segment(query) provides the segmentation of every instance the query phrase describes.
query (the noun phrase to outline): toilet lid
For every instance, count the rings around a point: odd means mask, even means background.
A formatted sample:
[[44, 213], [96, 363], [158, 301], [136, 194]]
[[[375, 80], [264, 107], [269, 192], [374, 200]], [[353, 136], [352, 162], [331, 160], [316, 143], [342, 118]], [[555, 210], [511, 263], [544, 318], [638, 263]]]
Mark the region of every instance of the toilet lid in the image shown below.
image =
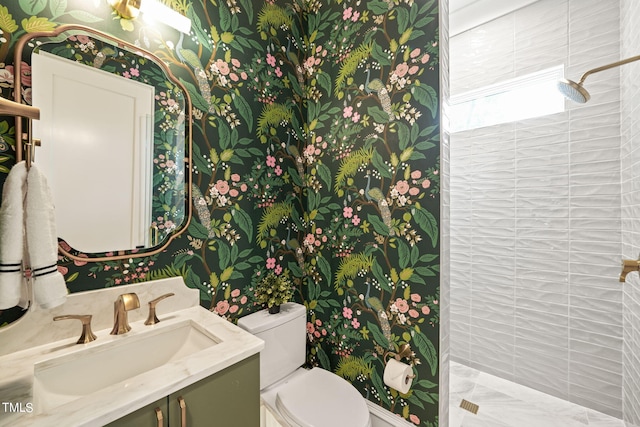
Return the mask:
[[277, 393], [276, 404], [280, 412], [294, 422], [305, 427], [334, 427], [338, 426], [365, 427], [369, 425], [369, 414], [367, 406], [362, 396], [350, 383], [335, 374], [320, 368], [313, 368], [307, 373], [296, 378], [284, 386]]

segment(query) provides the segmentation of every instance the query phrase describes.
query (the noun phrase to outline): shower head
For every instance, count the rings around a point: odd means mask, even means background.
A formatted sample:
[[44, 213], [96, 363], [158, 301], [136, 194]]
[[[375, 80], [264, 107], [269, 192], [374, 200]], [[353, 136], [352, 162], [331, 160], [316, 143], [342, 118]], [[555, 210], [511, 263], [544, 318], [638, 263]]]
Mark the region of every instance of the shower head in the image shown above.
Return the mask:
[[590, 98], [588, 91], [583, 86], [584, 81], [589, 75], [632, 62], [640, 60], [640, 55], [638, 55], [619, 61], [592, 69], [584, 73], [581, 77], [578, 83], [571, 80], [563, 79], [559, 80], [557, 84], [558, 90], [569, 100], [579, 103], [586, 103]]
[[575, 102], [580, 103], [586, 103], [590, 99], [590, 95], [587, 90], [583, 87], [581, 83], [577, 83], [571, 80], [564, 79], [560, 79], [557, 84], [558, 90], [568, 99]]

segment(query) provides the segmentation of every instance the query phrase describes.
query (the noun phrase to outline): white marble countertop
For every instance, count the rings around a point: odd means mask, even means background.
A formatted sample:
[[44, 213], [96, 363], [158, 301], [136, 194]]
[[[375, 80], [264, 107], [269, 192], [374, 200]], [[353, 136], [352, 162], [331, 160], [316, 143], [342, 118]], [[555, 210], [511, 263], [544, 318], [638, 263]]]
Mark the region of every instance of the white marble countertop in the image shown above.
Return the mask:
[[[73, 332], [68, 338], [16, 351], [0, 356], [0, 426], [92, 426], [106, 424], [191, 384], [209, 376], [259, 352], [264, 346], [263, 341], [205, 309], [191, 303], [171, 305], [165, 303], [165, 309], [158, 305], [159, 324], [150, 326], [143, 325], [146, 314], [146, 301], [140, 298], [142, 314], [130, 317], [131, 331], [125, 334], [114, 336], [109, 334], [111, 327], [93, 331], [99, 339], [88, 344], [75, 344], [81, 328], [78, 321], [63, 321], [73, 323]], [[214, 337], [218, 343], [182, 359], [171, 361], [161, 366], [59, 406], [52, 410], [43, 412], [34, 399], [34, 364], [54, 358], [76, 354], [80, 355], [98, 351], [113, 341], [133, 339], [151, 328], [162, 328], [185, 322], [194, 322]], [[111, 288], [104, 299], [98, 290], [91, 295], [93, 304], [99, 298], [99, 304], [107, 306], [113, 316], [113, 290], [118, 288]], [[144, 288], [119, 288], [116, 294], [154, 289], [153, 298], [167, 291], [147, 283]], [[5, 335], [0, 328], [0, 347], [6, 335], [18, 340], [20, 329], [25, 328], [24, 324]], [[68, 312], [64, 314], [88, 314]], [[191, 291], [182, 283], [183, 288]]]

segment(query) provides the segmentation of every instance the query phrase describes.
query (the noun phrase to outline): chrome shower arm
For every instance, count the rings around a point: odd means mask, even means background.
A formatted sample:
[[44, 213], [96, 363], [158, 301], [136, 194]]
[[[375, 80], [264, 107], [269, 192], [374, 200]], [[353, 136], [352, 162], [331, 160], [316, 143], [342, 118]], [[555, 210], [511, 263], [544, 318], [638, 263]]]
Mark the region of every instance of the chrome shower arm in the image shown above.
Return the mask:
[[635, 61], [640, 60], [640, 55], [631, 57], [609, 64], [602, 66], [589, 70], [582, 75], [578, 84], [582, 84], [589, 75], [597, 73], [606, 70], [630, 63]]

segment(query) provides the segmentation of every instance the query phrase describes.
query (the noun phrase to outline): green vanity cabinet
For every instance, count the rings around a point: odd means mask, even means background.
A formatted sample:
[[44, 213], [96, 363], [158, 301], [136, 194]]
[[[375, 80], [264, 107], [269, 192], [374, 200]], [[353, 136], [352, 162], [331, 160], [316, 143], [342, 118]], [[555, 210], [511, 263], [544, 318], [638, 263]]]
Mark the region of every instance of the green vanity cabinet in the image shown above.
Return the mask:
[[[110, 427], [148, 427], [167, 426], [167, 399], [166, 397], [159, 400], [121, 418], [107, 425]], [[160, 414], [157, 414], [157, 410], [161, 410]]]
[[[160, 425], [164, 427], [183, 427], [183, 416], [187, 427], [209, 426], [214, 427], [247, 427], [260, 425], [259, 364], [259, 355], [257, 354], [178, 391], [152, 404], [146, 406], [110, 424], [111, 427], [156, 427]], [[163, 423], [159, 425], [156, 413], [156, 408], [161, 408], [163, 416]]]

